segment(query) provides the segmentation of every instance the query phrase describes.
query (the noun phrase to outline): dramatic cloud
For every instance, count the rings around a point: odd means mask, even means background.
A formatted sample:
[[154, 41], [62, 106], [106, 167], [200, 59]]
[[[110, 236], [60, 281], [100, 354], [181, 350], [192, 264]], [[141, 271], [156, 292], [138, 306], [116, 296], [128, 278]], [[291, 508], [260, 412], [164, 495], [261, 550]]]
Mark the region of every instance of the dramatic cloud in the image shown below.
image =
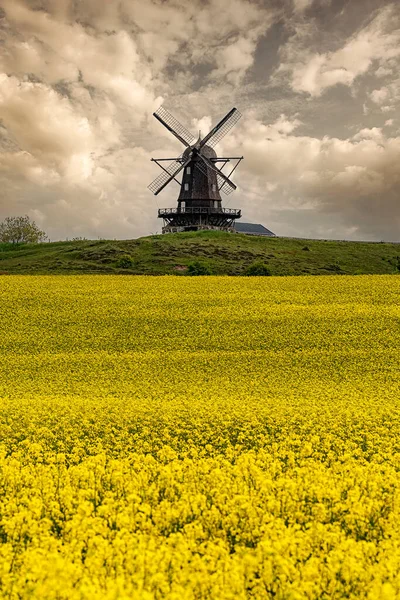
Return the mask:
[[235, 176], [239, 189], [228, 202], [243, 209], [245, 219], [258, 221], [282, 235], [368, 239], [398, 239], [400, 131], [399, 121], [400, 11], [396, 3], [365, 0], [364, 11], [356, 10], [356, 4], [324, 0], [228, 0], [193, 1], [83, 0], [1, 0], [0, 29], [2, 48], [0, 59], [0, 218], [27, 213], [55, 239], [78, 236], [94, 237], [135, 237], [161, 230], [156, 215], [157, 206], [174, 206], [179, 188], [171, 186], [155, 198], [146, 187], [158, 173], [151, 156], [177, 156], [184, 149], [151, 115], [162, 103], [194, 133], [204, 133], [235, 104], [244, 115], [239, 124], [218, 148], [221, 153], [246, 156]]
[[288, 220], [287, 226], [293, 228], [290, 233], [296, 235], [296, 220], [301, 213], [321, 222], [333, 217], [337, 227], [340, 219], [345, 237], [376, 239], [378, 231], [385, 239], [396, 239], [392, 232], [398, 231], [400, 226], [399, 196], [400, 182], [400, 172], [398, 166], [400, 159], [400, 137], [386, 137], [381, 128], [363, 129], [349, 139], [340, 139], [326, 136], [322, 139], [296, 134], [296, 130], [301, 124], [297, 119], [291, 120], [282, 115], [275, 123], [264, 125], [256, 120], [250, 120], [242, 124], [235, 138], [225, 142], [226, 152], [232, 151], [234, 145], [240, 144], [247, 159], [247, 172], [243, 185], [252, 185], [253, 202], [256, 202], [257, 211], [268, 214], [267, 207], [262, 207], [267, 196], [272, 213], [282, 211]]
[[305, 92], [313, 96], [319, 96], [327, 89], [338, 84], [352, 86], [355, 80], [369, 71], [373, 64], [379, 65], [379, 69], [384, 69], [400, 56], [400, 18], [393, 5], [376, 12], [370, 23], [364, 26], [346, 41], [343, 46], [334, 51], [326, 52], [313, 52], [310, 48], [316, 23], [306, 24], [302, 23], [294, 26], [294, 34], [282, 51], [283, 61], [279, 68], [279, 72], [289, 72], [291, 77], [290, 86], [297, 92]]

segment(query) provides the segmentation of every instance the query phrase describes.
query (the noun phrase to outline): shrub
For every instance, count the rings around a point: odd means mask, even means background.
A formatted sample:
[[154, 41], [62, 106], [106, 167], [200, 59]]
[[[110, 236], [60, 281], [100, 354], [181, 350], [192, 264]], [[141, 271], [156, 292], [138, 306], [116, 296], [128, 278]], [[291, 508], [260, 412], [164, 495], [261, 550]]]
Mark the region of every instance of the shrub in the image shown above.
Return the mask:
[[199, 261], [194, 261], [188, 265], [187, 274], [191, 276], [207, 275], [211, 275], [212, 274], [211, 270], [209, 266]]
[[247, 276], [270, 276], [271, 272], [267, 265], [264, 263], [259, 262], [255, 262], [248, 266], [244, 274]]
[[121, 268], [126, 269], [132, 268], [134, 264], [134, 262], [131, 256], [127, 255], [123, 255], [118, 259], [116, 264], [117, 268]]

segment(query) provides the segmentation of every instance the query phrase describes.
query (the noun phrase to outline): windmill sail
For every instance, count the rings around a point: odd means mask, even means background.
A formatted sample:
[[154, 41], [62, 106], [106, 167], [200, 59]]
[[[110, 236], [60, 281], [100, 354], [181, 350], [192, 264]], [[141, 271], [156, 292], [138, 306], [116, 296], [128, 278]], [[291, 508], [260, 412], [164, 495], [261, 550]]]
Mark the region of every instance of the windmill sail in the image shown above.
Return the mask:
[[172, 162], [166, 167], [164, 169], [148, 186], [148, 190], [149, 189], [156, 195], [172, 180], [178, 175], [180, 171], [184, 168], [185, 164], [183, 161], [178, 158]]
[[152, 114], [178, 139], [186, 146], [189, 146], [195, 143], [195, 138], [181, 123], [162, 106]]
[[213, 147], [226, 135], [239, 120], [242, 116], [240, 112], [234, 107], [209, 133], [202, 141], [200, 145], [200, 148], [207, 144], [208, 146]]
[[223, 192], [227, 195], [229, 195], [236, 189], [236, 185], [235, 187], [232, 187], [228, 185], [226, 185], [226, 181], [224, 180], [217, 174], [218, 189]]

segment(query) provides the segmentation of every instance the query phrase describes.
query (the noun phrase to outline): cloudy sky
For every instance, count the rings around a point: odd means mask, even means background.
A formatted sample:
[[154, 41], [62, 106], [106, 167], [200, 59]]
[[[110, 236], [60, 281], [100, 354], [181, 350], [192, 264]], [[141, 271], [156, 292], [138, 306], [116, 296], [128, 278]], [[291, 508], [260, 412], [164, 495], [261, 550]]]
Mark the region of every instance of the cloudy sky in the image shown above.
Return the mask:
[[146, 188], [159, 172], [151, 157], [178, 156], [184, 148], [151, 115], [162, 104], [195, 134], [199, 128], [203, 133], [235, 105], [243, 113], [240, 122], [217, 148], [219, 155], [245, 155], [234, 179], [239, 189], [227, 198], [226, 207], [243, 208], [243, 221], [260, 222], [279, 235], [302, 237], [400, 241], [400, 6], [397, 0], [141, 0], [0, 0], [0, 220], [7, 216], [29, 214], [54, 240], [76, 237], [132, 238], [162, 231], [156, 208], [174, 206], [180, 188], [174, 182], [156, 197]]

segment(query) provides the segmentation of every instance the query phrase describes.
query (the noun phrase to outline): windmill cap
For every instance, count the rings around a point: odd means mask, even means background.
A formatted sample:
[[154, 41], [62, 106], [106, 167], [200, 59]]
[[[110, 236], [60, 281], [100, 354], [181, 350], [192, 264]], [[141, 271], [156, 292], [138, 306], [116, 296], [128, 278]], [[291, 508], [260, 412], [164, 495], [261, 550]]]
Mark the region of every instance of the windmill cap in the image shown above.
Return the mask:
[[[201, 154], [206, 158], [215, 158], [218, 156], [217, 155], [214, 149], [206, 144], [201, 149]], [[183, 156], [183, 158], [187, 159], [192, 149], [196, 147], [196, 144], [193, 145], [185, 149]]]

